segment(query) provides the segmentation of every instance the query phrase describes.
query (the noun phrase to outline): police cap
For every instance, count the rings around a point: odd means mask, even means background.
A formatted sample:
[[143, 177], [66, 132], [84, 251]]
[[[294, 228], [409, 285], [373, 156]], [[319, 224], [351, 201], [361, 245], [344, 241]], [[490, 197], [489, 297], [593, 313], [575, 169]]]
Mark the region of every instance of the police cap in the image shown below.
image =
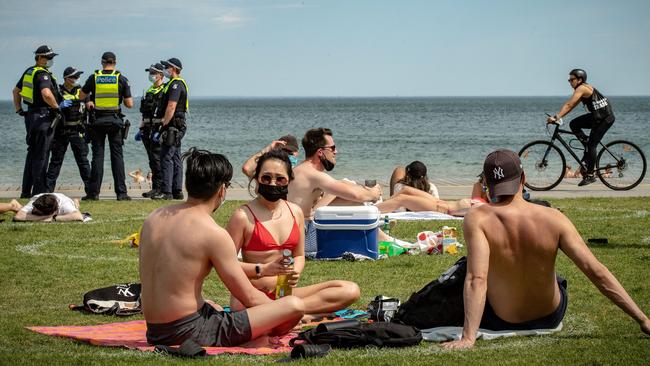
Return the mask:
[[153, 64], [148, 68], [145, 69], [145, 71], [150, 73], [152, 72], [163, 73], [164, 69], [164, 66], [160, 63], [156, 63], [154, 64]]
[[69, 78], [69, 77], [73, 78], [77, 78], [84, 72], [73, 67], [68, 67], [64, 70], [63, 77], [65, 78]]
[[116, 61], [116, 57], [114, 53], [109, 51], [105, 52], [104, 52], [102, 56], [102, 61], [105, 62], [114, 62]]
[[176, 68], [178, 70], [182, 70], [182, 65], [181, 61], [177, 58], [171, 58], [165, 61], [161, 61], [161, 64], [166, 67], [170, 67], [169, 66]]
[[58, 55], [58, 54], [53, 52], [52, 48], [46, 45], [41, 45], [43, 46], [38, 47], [35, 52], [34, 52], [36, 56], [43, 56], [49, 58], [53, 58], [53, 57]]

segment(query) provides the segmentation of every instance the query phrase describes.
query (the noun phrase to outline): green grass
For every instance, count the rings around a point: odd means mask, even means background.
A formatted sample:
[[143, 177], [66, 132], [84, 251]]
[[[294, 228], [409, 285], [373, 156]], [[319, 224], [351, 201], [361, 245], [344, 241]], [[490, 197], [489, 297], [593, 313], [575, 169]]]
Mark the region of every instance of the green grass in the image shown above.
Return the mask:
[[[0, 215], [6, 221], [0, 225], [0, 271], [2, 278], [0, 296], [0, 365], [29, 364], [122, 364], [202, 363], [233, 364], [271, 363], [285, 356], [220, 356], [209, 361], [189, 361], [173, 359], [149, 353], [113, 348], [100, 348], [65, 339], [36, 334], [24, 329], [31, 325], [91, 325], [121, 320], [111, 317], [83, 314], [66, 309], [68, 304], [81, 302], [83, 293], [92, 289], [118, 283], [138, 280], [137, 250], [114, 242], [138, 230], [147, 213], [160, 205], [156, 202], [146, 201], [122, 202], [84, 203], [83, 210], [92, 212], [94, 220], [90, 223], [18, 224], [10, 222], [11, 214]], [[418, 364], [647, 364], [650, 357], [650, 338], [641, 333], [637, 324], [602, 296], [564, 255], [559, 254], [557, 271], [569, 280], [569, 307], [562, 332], [552, 336], [479, 341], [474, 349], [466, 351], [445, 351], [432, 342], [408, 349], [392, 350], [371, 348], [347, 351], [337, 350], [322, 359], [302, 361], [311, 364], [413, 365]], [[584, 238], [607, 237], [610, 244], [591, 247], [594, 253], [619, 279], [643, 310], [650, 311], [650, 283], [648, 276], [650, 257], [650, 198], [594, 199], [557, 200], [553, 201], [573, 221]], [[376, 262], [308, 262], [302, 280], [303, 285], [336, 278], [356, 281], [362, 289], [362, 298], [352, 307], [363, 309], [374, 296], [380, 294], [398, 297], [403, 300], [441, 273], [455, 261], [457, 257], [446, 256], [404, 256]], [[458, 225], [458, 222], [400, 222], [393, 231], [397, 237], [413, 241], [419, 231], [437, 229], [445, 224]], [[211, 274], [204, 288], [204, 296], [225, 304], [229, 295], [215, 275]], [[227, 202], [214, 217], [223, 226], [238, 202]]]

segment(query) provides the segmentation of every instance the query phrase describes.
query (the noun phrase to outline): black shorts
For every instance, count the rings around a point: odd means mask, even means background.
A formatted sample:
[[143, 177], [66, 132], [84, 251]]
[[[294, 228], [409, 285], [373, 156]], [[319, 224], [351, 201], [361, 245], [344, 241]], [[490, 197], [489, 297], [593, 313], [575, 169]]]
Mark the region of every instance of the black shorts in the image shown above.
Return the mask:
[[188, 339], [192, 339], [202, 346], [220, 346], [225, 347], [236, 346], [251, 340], [251, 331], [247, 310], [236, 312], [225, 312], [217, 310], [205, 302], [203, 306], [198, 312], [172, 322], [160, 324], [147, 324], [147, 343], [154, 345], [179, 345]]
[[510, 323], [497, 316], [486, 298], [486, 302], [484, 311], [480, 326], [480, 328], [497, 331], [504, 330], [520, 330], [543, 329], [554, 329], [560, 324], [565, 314], [568, 305], [567, 282], [566, 280], [558, 276], [557, 279], [558, 286], [560, 291], [561, 299], [559, 306], [554, 312], [546, 316], [536, 319], [520, 323]]

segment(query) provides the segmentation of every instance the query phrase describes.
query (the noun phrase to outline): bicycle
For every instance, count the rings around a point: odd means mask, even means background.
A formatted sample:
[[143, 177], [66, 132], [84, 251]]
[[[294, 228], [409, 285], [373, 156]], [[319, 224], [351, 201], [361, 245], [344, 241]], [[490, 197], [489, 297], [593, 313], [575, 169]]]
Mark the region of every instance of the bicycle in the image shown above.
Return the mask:
[[[584, 150], [584, 146], [572, 131], [561, 129], [560, 124], [556, 123], [547, 124], [547, 131], [551, 136], [551, 141], [541, 140], [533, 141], [527, 144], [518, 152], [526, 177], [525, 186], [532, 190], [539, 191], [551, 190], [555, 187], [565, 178], [566, 170], [566, 159], [564, 154], [554, 142], [559, 141], [576, 161], [582, 173], [586, 171], [586, 165], [577, 155], [574, 150]], [[623, 140], [617, 140], [605, 144], [598, 142], [601, 148], [596, 158], [595, 172], [600, 181], [606, 186], [614, 190], [629, 190], [635, 187], [643, 180], [647, 168], [645, 155], [639, 147], [633, 143]], [[567, 144], [562, 135], [574, 136]], [[578, 141], [581, 146], [572, 146], [573, 141]], [[554, 129], [551, 135], [549, 125], [554, 125]]]

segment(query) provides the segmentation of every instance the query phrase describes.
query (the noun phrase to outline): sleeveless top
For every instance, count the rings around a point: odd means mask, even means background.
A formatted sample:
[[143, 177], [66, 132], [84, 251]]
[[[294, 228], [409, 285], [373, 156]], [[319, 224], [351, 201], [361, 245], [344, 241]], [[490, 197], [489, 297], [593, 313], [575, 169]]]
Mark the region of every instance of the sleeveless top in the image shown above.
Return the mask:
[[245, 245], [243, 249], [250, 251], [259, 251], [280, 250], [287, 249], [292, 250], [297, 247], [300, 239], [300, 232], [294, 215], [288, 203], [284, 201], [289, 209], [293, 218], [293, 226], [291, 231], [284, 243], [278, 244], [263, 224], [257, 218], [250, 207], [247, 205], [243, 205], [250, 211], [254, 218], [254, 228], [247, 245]]
[[593, 92], [591, 96], [586, 98], [582, 98], [581, 100], [584, 105], [598, 123], [602, 122], [611, 123], [614, 121], [614, 116], [613, 111], [608, 99], [601, 94], [597, 89], [592, 86]]

